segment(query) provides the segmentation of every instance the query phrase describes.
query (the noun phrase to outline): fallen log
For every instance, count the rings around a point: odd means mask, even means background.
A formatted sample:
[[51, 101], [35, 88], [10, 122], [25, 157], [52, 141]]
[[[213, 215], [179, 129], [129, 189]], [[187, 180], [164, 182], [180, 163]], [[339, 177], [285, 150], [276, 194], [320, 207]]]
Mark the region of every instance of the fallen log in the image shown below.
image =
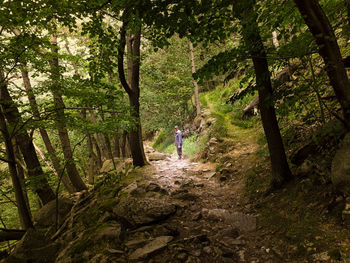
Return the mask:
[[8, 229], [0, 228], [0, 242], [8, 241], [13, 240], [20, 240], [22, 238], [26, 231], [24, 230], [12, 229]]
[[[274, 89], [278, 89], [277, 88], [285, 83], [290, 80], [290, 76], [302, 65], [300, 63], [296, 63], [289, 66], [288, 66], [279, 72], [272, 80], [272, 85]], [[245, 107], [241, 116], [241, 118], [244, 118], [245, 116], [252, 115], [253, 110], [258, 109], [259, 105], [259, 99], [257, 95], [249, 104]], [[239, 97], [236, 94], [235, 98]], [[254, 86], [254, 89], [256, 89], [256, 86]]]

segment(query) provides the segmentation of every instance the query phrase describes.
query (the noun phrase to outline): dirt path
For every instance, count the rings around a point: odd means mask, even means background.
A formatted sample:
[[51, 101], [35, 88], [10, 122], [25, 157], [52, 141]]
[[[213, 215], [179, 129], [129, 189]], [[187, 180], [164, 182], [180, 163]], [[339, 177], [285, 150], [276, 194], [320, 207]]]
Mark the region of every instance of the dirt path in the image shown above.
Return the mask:
[[176, 237], [170, 248], [154, 256], [149, 262], [254, 262], [282, 262], [269, 248], [264, 247], [258, 242], [259, 236], [256, 229], [256, 219], [254, 215], [250, 215], [242, 202], [241, 189], [242, 184], [240, 178], [230, 184], [220, 182], [217, 178], [213, 165], [190, 162], [189, 160], [178, 160], [174, 155], [163, 160], [153, 161], [152, 164], [156, 170], [149, 176], [148, 180], [166, 190], [170, 196], [170, 201], [178, 206], [177, 213], [156, 227], [164, 227], [176, 233]]

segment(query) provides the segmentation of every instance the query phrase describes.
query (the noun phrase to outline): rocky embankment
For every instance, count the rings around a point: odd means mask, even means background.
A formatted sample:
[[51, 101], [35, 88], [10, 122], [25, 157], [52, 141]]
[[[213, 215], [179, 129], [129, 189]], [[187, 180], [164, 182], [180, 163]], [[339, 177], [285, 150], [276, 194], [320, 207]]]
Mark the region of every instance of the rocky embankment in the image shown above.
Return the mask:
[[2, 262], [54, 262], [59, 263], [82, 262], [219, 262], [276, 262], [277, 257], [255, 243], [256, 218], [243, 210], [239, 194], [230, 186], [223, 184], [216, 173], [209, 164], [192, 163], [187, 160], [177, 160], [176, 157], [158, 153], [148, 148], [148, 155], [151, 165], [141, 169], [129, 170], [127, 176], [121, 179], [111, 176], [102, 178], [93, 190], [82, 192], [71, 198], [59, 198], [59, 211], [57, 231], [55, 225], [55, 203], [51, 203], [41, 209], [36, 216], [36, 230], [29, 230], [17, 245], [11, 256]]

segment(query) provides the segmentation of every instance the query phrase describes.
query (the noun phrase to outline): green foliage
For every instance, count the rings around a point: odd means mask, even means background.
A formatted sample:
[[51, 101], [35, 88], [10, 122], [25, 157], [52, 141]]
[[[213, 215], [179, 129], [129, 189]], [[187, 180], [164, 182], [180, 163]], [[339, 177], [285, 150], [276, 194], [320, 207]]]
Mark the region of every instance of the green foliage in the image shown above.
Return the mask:
[[166, 130], [168, 131], [164, 130], [160, 132], [160, 133], [156, 139], [152, 146], [157, 150], [163, 152], [172, 153], [174, 150], [172, 146], [173, 146], [174, 142], [174, 135], [172, 131]]
[[196, 136], [195, 134], [191, 136], [183, 139], [183, 155], [190, 159], [193, 159], [196, 155], [198, 153], [203, 149], [205, 144], [204, 144], [207, 140], [207, 136], [204, 138], [197, 138], [197, 134]]

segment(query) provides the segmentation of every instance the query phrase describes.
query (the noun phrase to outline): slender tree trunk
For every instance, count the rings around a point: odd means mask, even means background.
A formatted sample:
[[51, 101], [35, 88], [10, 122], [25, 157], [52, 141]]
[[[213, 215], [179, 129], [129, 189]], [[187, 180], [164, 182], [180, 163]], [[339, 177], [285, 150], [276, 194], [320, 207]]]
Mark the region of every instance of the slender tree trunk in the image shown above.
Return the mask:
[[98, 170], [102, 168], [103, 163], [102, 160], [101, 151], [97, 142], [97, 141], [93, 135], [91, 135], [91, 140], [96, 150], [97, 156], [96, 161], [97, 159], [97, 162]]
[[[37, 156], [33, 145], [32, 140], [27, 133], [27, 131], [23, 129], [16, 131], [15, 138], [16, 142], [20, 149], [27, 167], [28, 171], [28, 176], [37, 182], [33, 186], [34, 191], [37, 193], [44, 205], [49, 202], [55, 198], [54, 193], [49, 185], [47, 180], [44, 174]], [[9, 124], [14, 127], [19, 127], [23, 126], [23, 122], [21, 118], [20, 114], [13, 101], [8, 91], [6, 83], [2, 82], [0, 84], [0, 103], [3, 109], [3, 113], [5, 116]], [[2, 74], [1, 78], [4, 79]]]
[[248, 0], [249, 4], [246, 9], [242, 14], [241, 20], [243, 37], [252, 56], [256, 76], [260, 105], [261, 118], [269, 150], [272, 170], [272, 178], [271, 185], [272, 189], [280, 188], [285, 183], [292, 179], [292, 175], [287, 160], [282, 139], [279, 128], [274, 107], [272, 103], [272, 87], [265, 50], [259, 31], [258, 25], [256, 21], [256, 15], [253, 10], [254, 8], [255, 0]]
[[278, 49], [280, 45], [279, 46], [278, 36], [276, 31], [273, 31], [272, 34], [272, 43], [275, 48]]
[[322, 99], [320, 94], [318, 90], [316, 76], [315, 77], [315, 72], [313, 66], [312, 59], [310, 56], [309, 60], [311, 73], [312, 79], [312, 85], [316, 94], [316, 95], [320, 109], [321, 117], [321, 121], [324, 125], [325, 121], [326, 123], [325, 116], [322, 103]]
[[[147, 164], [146, 156], [145, 156], [143, 144], [142, 139], [142, 132], [140, 118], [140, 110], [139, 99], [140, 95], [139, 82], [140, 58], [140, 52], [141, 32], [140, 28], [133, 36], [128, 36], [128, 42], [126, 39], [125, 23], [123, 23], [120, 33], [121, 38], [120, 45], [118, 49], [118, 71], [120, 80], [123, 87], [127, 93], [129, 97], [129, 103], [132, 109], [130, 115], [136, 120], [136, 124], [129, 133], [129, 142], [134, 166], [143, 166]], [[127, 44], [128, 56], [128, 69], [129, 85], [127, 82], [125, 77], [124, 66], [124, 53], [126, 44]]]
[[344, 120], [348, 130], [350, 130], [350, 84], [342, 59], [340, 51], [335, 34], [327, 17], [317, 0], [294, 0], [295, 3], [303, 17], [310, 31], [314, 37], [319, 48], [319, 53], [322, 57], [326, 66], [325, 69], [330, 80], [330, 82], [335, 92], [335, 94], [342, 108]]
[[[88, 172], [87, 174], [89, 184], [93, 184], [94, 182], [95, 175], [97, 174], [97, 169], [99, 169], [102, 167], [97, 167], [97, 157], [95, 153], [94, 154], [93, 146], [92, 135], [87, 131], [85, 132], [87, 139], [87, 148], [89, 156], [88, 163], [88, 169], [87, 167]], [[87, 121], [86, 114], [86, 110], [82, 110], [81, 112], [81, 116], [82, 118], [85, 122]]]
[[66, 162], [66, 167], [68, 175], [73, 186], [78, 191], [86, 190], [87, 188], [85, 184], [79, 174], [74, 162], [73, 153], [71, 148], [69, 136], [66, 127], [66, 121], [64, 111], [65, 105], [61, 93], [61, 88], [59, 83], [60, 79], [59, 67], [58, 56], [58, 51], [57, 38], [54, 32], [50, 40], [52, 47], [51, 52], [53, 56], [52, 60], [50, 61], [51, 69], [52, 87], [52, 91], [54, 99], [54, 103], [56, 112], [56, 119], [55, 119], [58, 129], [59, 137], [60, 139], [64, 157]]
[[[97, 142], [101, 151], [102, 158], [107, 159], [109, 159], [108, 151], [108, 147], [105, 142], [101, 133], [96, 132]], [[91, 120], [94, 125], [97, 125], [97, 119], [95, 114], [93, 110], [91, 109], [89, 109], [90, 117], [91, 115]]]
[[16, 164], [16, 160], [13, 146], [9, 132], [7, 126], [4, 114], [5, 110], [1, 105], [0, 110], [0, 126], [1, 132], [3, 136], [4, 142], [5, 140], [6, 153], [8, 160], [8, 165], [14, 189], [16, 200], [18, 210], [24, 229], [33, 228], [33, 225], [28, 207], [27, 207], [22, 187], [21, 182], [17, 173]]
[[[27, 190], [25, 186], [25, 172], [24, 164], [21, 159], [20, 153], [20, 149], [19, 148], [15, 146], [14, 148], [14, 152], [16, 157], [16, 161], [17, 173], [20, 183], [21, 183], [23, 195], [27, 209], [29, 213], [30, 218], [32, 218], [32, 217], [29, 200]], [[25, 229], [25, 219], [24, 219], [22, 214], [20, 213], [19, 212], [20, 218], [20, 220], [22, 228]]]
[[[192, 80], [194, 88], [194, 96], [196, 108], [196, 114], [197, 116], [200, 115], [201, 109], [200, 110], [199, 94], [199, 90], [198, 85], [196, 80], [192, 77]], [[189, 50], [190, 54], [191, 64], [192, 74], [194, 74], [196, 73], [196, 69], [194, 57], [193, 45], [191, 41], [190, 40], [188, 44], [189, 46]]]
[[119, 135], [117, 135], [117, 130], [113, 140], [114, 144], [114, 156], [119, 158], [120, 156], [120, 142]]
[[127, 133], [125, 130], [123, 133], [121, 145], [121, 153], [123, 158], [126, 158], [127, 157], [126, 153], [127, 137]]
[[[53, 165], [55, 171], [58, 176], [61, 176], [63, 169], [57, 156], [56, 151], [52, 144], [46, 129], [40, 126], [39, 131]], [[37, 103], [33, 91], [29, 76], [28, 71], [23, 68], [21, 72], [24, 84], [31, 107], [33, 115], [37, 120], [41, 119]], [[70, 181], [66, 173], [62, 174], [62, 181], [64, 186], [69, 193], [73, 193], [75, 190]], [[26, 67], [25, 63], [23, 66]]]

